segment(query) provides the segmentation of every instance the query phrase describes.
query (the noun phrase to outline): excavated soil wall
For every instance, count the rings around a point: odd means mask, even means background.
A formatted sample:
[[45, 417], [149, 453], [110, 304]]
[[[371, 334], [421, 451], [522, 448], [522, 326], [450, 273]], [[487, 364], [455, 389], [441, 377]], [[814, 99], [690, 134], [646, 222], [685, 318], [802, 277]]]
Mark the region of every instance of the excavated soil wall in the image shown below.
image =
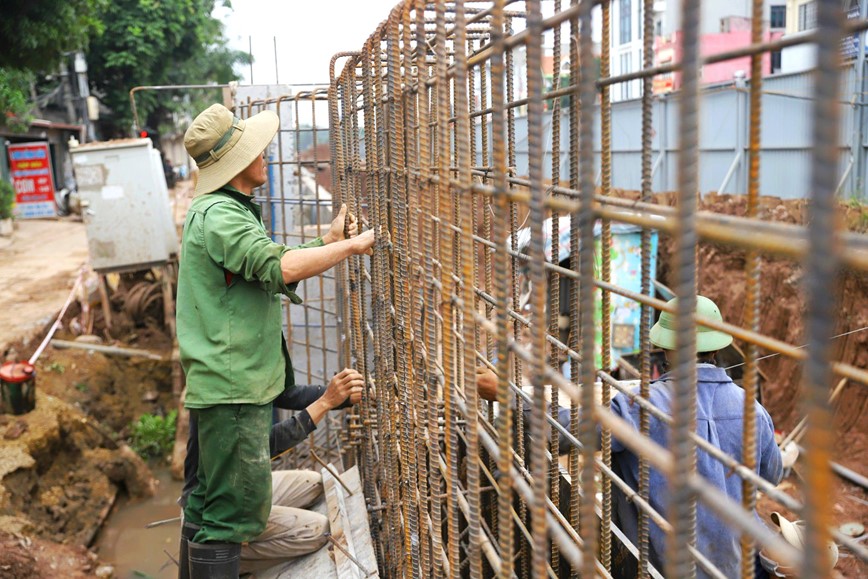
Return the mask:
[[[807, 306], [805, 301], [802, 264], [788, 259], [762, 257], [761, 262], [760, 332], [797, 346], [804, 343], [804, 318]], [[726, 321], [743, 325], [746, 288], [745, 251], [712, 243], [700, 243], [698, 255], [698, 292], [716, 301]], [[803, 417], [799, 394], [802, 377], [802, 363], [779, 355], [759, 361], [759, 368], [766, 378], [763, 389], [763, 404], [770, 412], [778, 429], [787, 432]], [[846, 466], [861, 472], [868, 446], [868, 385], [847, 383], [836, 406], [837, 459]], [[835, 335], [868, 327], [868, 274], [844, 269], [839, 277], [836, 304]], [[809, 216], [807, 200], [784, 200], [772, 197], [761, 197], [759, 218], [763, 220], [804, 225]], [[833, 343], [833, 359], [862, 368], [868, 367], [868, 329], [835, 339]], [[707, 194], [700, 199], [700, 210], [726, 215], [746, 216], [748, 199], [742, 195], [719, 195]], [[841, 203], [839, 220], [843, 229], [862, 233], [868, 231], [868, 207], [854, 203]], [[658, 280], [670, 286], [673, 269], [674, 239], [661, 235], [658, 256]], [[656, 203], [675, 206], [675, 193], [655, 195]], [[634, 199], [640, 197], [636, 191], [618, 191], [617, 196]], [[829, 385], [830, 394], [839, 378], [835, 377]]]

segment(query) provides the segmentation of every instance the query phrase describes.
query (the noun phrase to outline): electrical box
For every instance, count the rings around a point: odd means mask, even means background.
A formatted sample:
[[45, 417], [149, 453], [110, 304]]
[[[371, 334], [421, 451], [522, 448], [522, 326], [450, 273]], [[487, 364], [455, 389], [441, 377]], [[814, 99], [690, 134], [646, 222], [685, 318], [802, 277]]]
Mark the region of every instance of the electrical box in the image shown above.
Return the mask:
[[123, 139], [79, 145], [70, 150], [87, 233], [91, 266], [100, 273], [141, 270], [166, 263], [178, 254], [178, 240], [160, 155], [149, 139]]

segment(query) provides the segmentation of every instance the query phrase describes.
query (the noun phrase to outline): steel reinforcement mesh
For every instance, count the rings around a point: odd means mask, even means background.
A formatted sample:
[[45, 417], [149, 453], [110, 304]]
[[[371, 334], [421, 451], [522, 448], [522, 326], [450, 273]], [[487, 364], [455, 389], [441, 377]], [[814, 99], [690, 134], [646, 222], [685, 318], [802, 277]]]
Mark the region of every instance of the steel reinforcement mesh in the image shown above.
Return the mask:
[[[351, 257], [324, 281], [312, 280], [302, 290], [307, 303], [287, 310], [294, 359], [311, 382], [324, 381], [340, 366], [354, 366], [368, 378], [363, 402], [312, 440], [313, 459], [360, 466], [380, 572], [385, 577], [624, 577], [625, 557], [636, 559], [634, 576], [724, 576], [696, 546], [697, 505], [702, 505], [742, 536], [741, 576], [752, 578], [757, 551], [807, 577], [830, 576], [828, 541], [865, 564], [868, 550], [832, 525], [833, 403], [844, 378], [864, 389], [868, 376], [864, 368], [832, 359], [831, 344], [839, 301], [835, 280], [843, 268], [862, 276], [868, 269], [868, 239], [838, 228], [839, 81], [842, 38], [868, 28], [862, 19], [844, 20], [838, 0], [818, 1], [816, 30], [771, 41], [764, 33], [763, 0], [754, 0], [750, 45], [712, 55], [700, 55], [700, 1], [668, 2], [681, 16], [680, 60], [654, 64], [654, 1], [642, 0], [642, 68], [616, 77], [611, 75], [612, 2], [408, 1], [397, 5], [359, 51], [333, 57], [329, 87], [241, 106], [244, 117], [266, 107], [296, 121], [278, 139], [301, 139], [298, 108], [328, 101], [328, 119], [318, 112], [308, 127], [328, 126], [330, 160], [305, 157], [278, 144], [272, 167], [302, 180], [303, 169], [330, 163], [330, 198], [296, 196], [280, 181], [261, 201], [281, 213], [271, 231], [289, 245], [320, 233], [323, 213], [344, 204], [377, 236], [373, 255]], [[806, 226], [761, 219], [762, 61], [769, 53], [802, 43], [815, 43], [817, 59], [813, 91], [811, 185]], [[698, 209], [700, 67], [739, 58], [750, 59], [746, 205], [739, 217]], [[773, 353], [801, 364], [800, 422], [804, 482], [798, 499], [756, 475], [756, 406], [761, 390], [760, 358]], [[696, 323], [731, 334], [740, 347], [739, 382], [746, 392], [741, 456], [729, 456], [697, 435]], [[744, 296], [738, 324], [696, 316], [701, 247], [713, 246], [743, 251]], [[764, 259], [785, 259], [801, 269], [804, 316], [803, 347], [761, 331]], [[642, 187], [631, 196], [612, 187], [611, 91], [621, 84], [639, 81], [641, 147], [635, 156]], [[652, 188], [654, 161], [653, 79], [679, 76], [676, 187], [666, 204]], [[649, 393], [661, 363], [648, 331], [660, 312], [674, 314], [677, 339], [671, 371], [671, 415], [649, 403]], [[752, 514], [759, 496], [805, 520], [804, 548], [799, 551]], [[721, 463], [742, 485], [742, 501], [736, 502], [696, 473], [698, 451]], [[634, 488], [612, 469], [612, 437], [638, 457], [640, 474]], [[624, 493], [639, 512], [635, 541], [612, 522], [614, 492]], [[638, 431], [610, 410], [610, 400], [620, 392], [640, 408]], [[650, 473], [653, 468], [668, 481], [669, 509], [660, 513], [651, 506]], [[648, 553], [652, 524], [668, 534], [665, 568], [655, 568]], [[660, 446], [648, 436], [652, 419], [669, 424], [668, 445]], [[497, 379], [493, 392], [481, 397], [475, 382], [488, 369]], [[665, 241], [670, 291], [655, 278]], [[312, 207], [287, 226], [290, 206]], [[633, 261], [628, 276], [617, 270], [627, 251]], [[313, 465], [303, 450], [294, 465]], [[680, 299], [667, 306], [667, 290]]]
[[[267, 184], [256, 192], [255, 197], [262, 209], [263, 221], [273, 240], [292, 247], [309, 242], [326, 234], [332, 221], [331, 172], [328, 123], [328, 87], [289, 84], [249, 91], [258, 95], [277, 92], [281, 96], [254, 98], [236, 95], [235, 109], [238, 116], [245, 118], [264, 110], [274, 111], [280, 120], [278, 133], [266, 151], [269, 166]], [[303, 304], [285, 307], [284, 330], [297, 384], [324, 385], [350, 360], [348, 343], [342, 335], [342, 295], [335, 289], [343, 287], [342, 270], [337, 268], [321, 275], [300, 282], [296, 290]], [[273, 459], [274, 468], [340, 469], [345, 462], [341, 453], [351, 453], [354, 438], [344, 424], [345, 414], [328, 413], [306, 442]], [[281, 410], [282, 418], [291, 415], [290, 411]]]

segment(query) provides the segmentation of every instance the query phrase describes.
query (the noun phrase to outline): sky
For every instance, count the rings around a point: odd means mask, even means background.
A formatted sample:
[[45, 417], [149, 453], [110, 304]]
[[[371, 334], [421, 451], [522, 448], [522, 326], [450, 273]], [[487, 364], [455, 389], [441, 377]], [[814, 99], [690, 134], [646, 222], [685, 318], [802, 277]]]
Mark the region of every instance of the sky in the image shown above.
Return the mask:
[[[224, 23], [224, 32], [232, 48], [253, 53], [254, 65], [239, 67], [237, 71], [241, 76], [240, 84], [272, 84], [278, 81], [283, 84], [327, 84], [330, 58], [337, 52], [359, 50], [380, 23], [386, 20], [391, 10], [401, 0], [231, 0], [232, 8], [217, 7], [213, 14]], [[599, 40], [599, 7], [595, 7], [593, 28], [595, 40]], [[552, 11], [552, 4], [546, 1], [542, 8], [545, 17]], [[546, 36], [545, 45], [551, 45], [551, 31]], [[516, 32], [523, 27], [523, 21], [516, 21]], [[514, 5], [513, 10], [522, 6]]]
[[[359, 50], [378, 25], [387, 18], [389, 13], [400, 0], [232, 0], [232, 9], [219, 7], [212, 13], [224, 23], [224, 32], [232, 48], [248, 52], [252, 43], [253, 64], [252, 69], [252, 82], [256, 84], [288, 83], [299, 84], [329, 83], [328, 68], [331, 57], [337, 52]], [[243, 66], [237, 70], [243, 76], [239, 84], [251, 84], [251, 67]], [[275, 41], [277, 49], [277, 67], [275, 67]]]

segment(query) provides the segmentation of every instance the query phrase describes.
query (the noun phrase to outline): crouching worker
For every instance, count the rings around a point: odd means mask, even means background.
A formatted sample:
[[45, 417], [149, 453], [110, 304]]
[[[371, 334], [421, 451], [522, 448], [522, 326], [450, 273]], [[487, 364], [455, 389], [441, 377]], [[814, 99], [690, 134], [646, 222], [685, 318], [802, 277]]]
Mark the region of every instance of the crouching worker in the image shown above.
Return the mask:
[[[323, 493], [322, 478], [318, 472], [306, 470], [279, 470], [272, 472], [272, 506], [265, 531], [253, 540], [242, 546], [240, 568], [241, 574], [259, 571], [318, 550], [328, 541], [325, 534], [329, 529], [327, 517], [306, 509], [319, 501]], [[291, 417], [274, 424], [271, 431], [269, 443], [272, 460], [305, 440], [329, 410], [345, 409], [361, 401], [364, 381], [361, 374], [352, 369], [345, 369], [336, 375], [327, 387], [311, 385], [288, 385], [273, 403], [275, 408], [301, 411]], [[183, 509], [198, 484], [197, 469], [199, 458], [198, 423], [195, 412], [191, 414], [184, 469], [185, 483], [179, 503]], [[187, 545], [199, 528], [185, 521], [180, 542], [180, 558], [179, 579], [189, 579], [189, 561], [187, 555]], [[287, 383], [291, 382], [292, 370], [287, 368]]]
[[[716, 353], [731, 344], [733, 336], [701, 325], [696, 330], [697, 359], [696, 434], [743, 464], [743, 429], [745, 393], [716, 362]], [[726, 577], [740, 577], [740, 533], [728, 526], [699, 500], [696, 509], [696, 548]], [[778, 484], [782, 476], [782, 456], [775, 442], [773, 424], [768, 412], [756, 401], [756, 473], [773, 484]], [[742, 479], [723, 464], [702, 450], [697, 449], [696, 470], [702, 477], [740, 504], [742, 495]], [[614, 484], [612, 489], [615, 506], [615, 523], [635, 545], [638, 535], [638, 507]], [[637, 491], [639, 486], [639, 462], [637, 456], [614, 437], [612, 443], [612, 466], [615, 473]], [[676, 344], [675, 316], [664, 311], [650, 332], [650, 342], [663, 349], [667, 359], [671, 365]], [[668, 372], [650, 386], [649, 402], [671, 417], [673, 376]], [[649, 492], [651, 506], [660, 514], [668, 513], [668, 484], [665, 476], [653, 467], [650, 471]], [[665, 573], [666, 533], [651, 520], [650, 525], [650, 561], [661, 573]], [[639, 406], [620, 393], [612, 401], [611, 410], [639, 430]], [[645, 572], [637, 573], [635, 560], [623, 547], [614, 556], [613, 568], [618, 569], [617, 577], [645, 576]], [[667, 449], [669, 425], [651, 415], [649, 436], [656, 443]], [[722, 322], [720, 310], [710, 299], [697, 295], [697, 315]], [[755, 560], [756, 577], [765, 577], [766, 573]], [[710, 575], [698, 566], [695, 574], [702, 579]], [[667, 305], [674, 306], [677, 301], [671, 300]]]
[[261, 220], [261, 209], [253, 200], [253, 190], [267, 182], [267, 165], [264, 152], [278, 130], [278, 118], [272, 111], [263, 111], [247, 119], [237, 119], [223, 105], [213, 105], [196, 117], [185, 135], [185, 148], [198, 165], [199, 177], [183, 231], [178, 281], [177, 330], [182, 365], [187, 379], [186, 407], [196, 415], [200, 453], [197, 468], [198, 485], [185, 504], [184, 521], [198, 528], [188, 545], [189, 571], [191, 578], [238, 578], [242, 546], [264, 533], [273, 501], [269, 439], [272, 423], [272, 402], [284, 391], [290, 360], [281, 329], [283, 294], [296, 304], [302, 300], [293, 292], [298, 281], [323, 273], [351, 255], [369, 253], [374, 241], [373, 230], [344, 240], [344, 208], [325, 238], [295, 250], [271, 240]]

